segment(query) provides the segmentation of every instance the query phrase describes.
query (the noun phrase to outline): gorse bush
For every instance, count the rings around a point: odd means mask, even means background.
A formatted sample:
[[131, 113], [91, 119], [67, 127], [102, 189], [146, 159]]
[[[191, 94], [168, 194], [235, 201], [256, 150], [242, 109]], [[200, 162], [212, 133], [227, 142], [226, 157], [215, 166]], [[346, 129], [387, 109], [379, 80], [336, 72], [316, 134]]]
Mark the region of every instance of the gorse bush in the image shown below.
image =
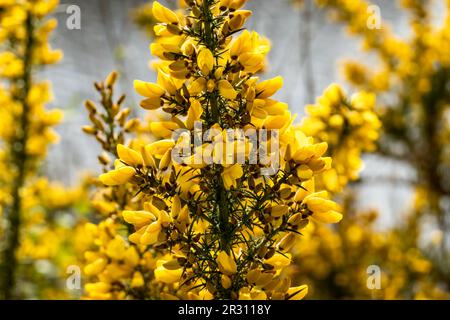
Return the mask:
[[[157, 65], [158, 79], [156, 83], [135, 80], [136, 91], [145, 98], [139, 105], [146, 110], [161, 109], [170, 116], [170, 120], [152, 124], [153, 130], [165, 132], [167, 137], [149, 144], [139, 143], [139, 137], [127, 146], [117, 140], [117, 156], [113, 169], [101, 175], [99, 180], [115, 193], [126, 185], [126, 192], [131, 198], [110, 198], [111, 206], [121, 203], [120, 210], [114, 209], [114, 218], [109, 217], [96, 228], [118, 221], [130, 233], [127, 240], [118, 235], [120, 227], [104, 239], [102, 229], [98, 235], [105, 250], [87, 253], [86, 273], [98, 276], [86, 288], [90, 297], [135, 297], [134, 291], [151, 296], [151, 285], [159, 287], [159, 298], [220, 299], [292, 299], [304, 297], [307, 290], [306, 286], [293, 287], [289, 278], [280, 275], [282, 269], [290, 264], [289, 250], [311, 218], [326, 223], [338, 222], [342, 217], [337, 204], [328, 199], [326, 191], [314, 189], [314, 177], [330, 167], [331, 159], [323, 156], [327, 148], [327, 143], [317, 143], [291, 124], [294, 119], [285, 105], [271, 97], [283, 86], [281, 77], [261, 81], [254, 75], [263, 68], [269, 45], [254, 32], [244, 31], [238, 35], [251, 12], [241, 9], [245, 1], [205, 1], [186, 1], [187, 9], [184, 15], [175, 13], [157, 2], [153, 4], [153, 16], [160, 22], [155, 27], [156, 41], [151, 46], [152, 53], [162, 60]], [[105, 130], [101, 124], [86, 130], [99, 137]], [[92, 118], [97, 112], [87, 104]], [[124, 273], [126, 281], [121, 281], [120, 272]]]

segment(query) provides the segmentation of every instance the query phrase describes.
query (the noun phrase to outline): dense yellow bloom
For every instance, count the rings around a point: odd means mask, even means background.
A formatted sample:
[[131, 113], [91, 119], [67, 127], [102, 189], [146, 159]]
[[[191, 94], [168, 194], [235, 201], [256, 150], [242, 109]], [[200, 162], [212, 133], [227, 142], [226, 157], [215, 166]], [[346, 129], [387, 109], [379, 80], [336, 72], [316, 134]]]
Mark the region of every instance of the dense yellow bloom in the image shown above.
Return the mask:
[[237, 266], [233, 257], [232, 257], [225, 252], [223, 251], [222, 251], [218, 253], [216, 260], [219, 269], [223, 274], [228, 275], [228, 276], [236, 273], [237, 271]]
[[307, 117], [303, 119], [300, 129], [307, 134], [318, 138], [319, 141], [327, 142], [329, 147], [328, 153], [333, 159], [332, 169], [324, 173], [321, 182], [328, 191], [335, 192], [342, 191], [348, 182], [355, 181], [359, 176], [359, 172], [362, 166], [361, 157], [362, 152], [369, 152], [375, 150], [375, 144], [378, 140], [381, 123], [375, 111], [375, 95], [367, 92], [359, 92], [347, 99], [342, 89], [334, 83], [326, 89], [321, 97], [317, 98], [317, 103], [306, 107]]

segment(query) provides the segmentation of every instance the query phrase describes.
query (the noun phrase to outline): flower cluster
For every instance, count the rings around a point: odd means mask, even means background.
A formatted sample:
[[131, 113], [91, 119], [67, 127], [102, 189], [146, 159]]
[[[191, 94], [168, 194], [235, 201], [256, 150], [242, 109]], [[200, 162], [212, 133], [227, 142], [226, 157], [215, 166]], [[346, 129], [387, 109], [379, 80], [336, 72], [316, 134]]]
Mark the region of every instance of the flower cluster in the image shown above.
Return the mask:
[[327, 142], [329, 147], [328, 153], [333, 157], [332, 169], [324, 173], [321, 180], [325, 188], [331, 192], [341, 192], [348, 182], [357, 180], [362, 165], [361, 158], [361, 153], [374, 151], [378, 140], [381, 123], [375, 111], [375, 95], [367, 92], [356, 93], [347, 99], [342, 89], [338, 85], [334, 84], [329, 86], [315, 104], [306, 107], [307, 116], [304, 118], [300, 128], [305, 134], [317, 137], [318, 141]]
[[[131, 210], [139, 208], [144, 203], [134, 196], [140, 192], [137, 187], [114, 186], [108, 187], [97, 181], [96, 188], [91, 200], [91, 206], [96, 214], [93, 218], [94, 222], [100, 220], [97, 224], [88, 222], [77, 230], [77, 236], [81, 241], [78, 251], [83, 254], [84, 274], [88, 277], [85, 286], [85, 297], [92, 299], [145, 299], [158, 297], [158, 288], [152, 291], [150, 284], [155, 266], [153, 252], [141, 246], [130, 243], [126, 237], [130, 228], [126, 226], [122, 216], [122, 210]], [[114, 96], [114, 85], [119, 75], [114, 71], [102, 82], [94, 83], [100, 97], [100, 108], [95, 102], [88, 100], [85, 104], [91, 124], [83, 127], [84, 132], [95, 137], [103, 150], [98, 159], [105, 173], [119, 164], [119, 159], [113, 163], [110, 157], [118, 157], [117, 151], [132, 132], [136, 137], [131, 142], [136, 143], [146, 141], [146, 137], [138, 133], [144, 129], [138, 119], [133, 118], [129, 119], [131, 110], [123, 107], [126, 96], [122, 95], [115, 101]]]
[[170, 121], [152, 122], [153, 131], [158, 131], [164, 139], [147, 144], [117, 144], [117, 158], [113, 169], [101, 175], [100, 180], [107, 186], [120, 186], [137, 191], [139, 208], [122, 210], [121, 215], [125, 221], [135, 228], [128, 238], [132, 244], [159, 255], [154, 272], [154, 282], [162, 284], [162, 298], [218, 299], [291, 299], [304, 297], [306, 286], [292, 287], [289, 278], [281, 276], [281, 270], [290, 264], [289, 250], [297, 240], [299, 232], [311, 218], [328, 223], [338, 222], [342, 217], [339, 206], [328, 198], [325, 191], [315, 190], [314, 177], [330, 167], [331, 159], [323, 156], [327, 149], [327, 143], [317, 143], [292, 124], [294, 118], [287, 109], [287, 105], [274, 99], [274, 95], [282, 87], [282, 77], [262, 81], [254, 74], [264, 69], [269, 43], [254, 32], [244, 31], [238, 35], [252, 12], [242, 9], [244, 0], [200, 1], [186, 1], [187, 13], [180, 16], [157, 2], [153, 2], [152, 13], [159, 22], [154, 29], [158, 38], [151, 46], [151, 53], [162, 60], [156, 64], [158, 76], [157, 83], [135, 80], [136, 91], [144, 98], [139, 105], [146, 110], [161, 110], [170, 116]]

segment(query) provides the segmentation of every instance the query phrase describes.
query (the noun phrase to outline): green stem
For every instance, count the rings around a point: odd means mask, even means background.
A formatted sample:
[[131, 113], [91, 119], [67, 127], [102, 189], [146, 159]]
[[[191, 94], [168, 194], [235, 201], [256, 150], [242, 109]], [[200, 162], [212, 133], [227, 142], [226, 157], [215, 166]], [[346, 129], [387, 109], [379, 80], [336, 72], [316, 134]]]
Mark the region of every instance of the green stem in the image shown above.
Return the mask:
[[[229, 221], [229, 205], [227, 197], [227, 193], [220, 175], [219, 170], [217, 170], [218, 174], [216, 186], [215, 207], [214, 212], [217, 212], [219, 219], [220, 241], [220, 246], [222, 250], [229, 251], [230, 249], [230, 232], [231, 228]], [[210, 8], [214, 1], [204, 0], [202, 7], [202, 13], [204, 17], [204, 45], [215, 55], [217, 48], [217, 46], [215, 39], [215, 28], [213, 19], [214, 19]], [[213, 92], [209, 97], [209, 104], [211, 108], [211, 114], [213, 119], [213, 123], [220, 123], [221, 122], [219, 109], [218, 92]], [[223, 170], [220, 165], [221, 170]]]
[[16, 177], [11, 192], [13, 202], [7, 216], [8, 223], [6, 233], [6, 242], [5, 249], [3, 253], [3, 267], [1, 292], [4, 299], [12, 299], [14, 296], [14, 290], [16, 282], [15, 272], [18, 264], [17, 262], [16, 251], [19, 245], [19, 241], [21, 220], [21, 209], [22, 205], [21, 190], [25, 184], [26, 176], [27, 160], [26, 147], [29, 134], [29, 126], [30, 122], [29, 113], [29, 106], [27, 100], [28, 94], [32, 83], [31, 78], [32, 52], [34, 27], [33, 24], [33, 17], [29, 13], [26, 22], [27, 40], [26, 38], [24, 57], [24, 73], [22, 78], [23, 86], [20, 94], [17, 98], [21, 103], [23, 108], [20, 116], [19, 123], [20, 127], [16, 139], [11, 142], [11, 151], [13, 163], [16, 167]]

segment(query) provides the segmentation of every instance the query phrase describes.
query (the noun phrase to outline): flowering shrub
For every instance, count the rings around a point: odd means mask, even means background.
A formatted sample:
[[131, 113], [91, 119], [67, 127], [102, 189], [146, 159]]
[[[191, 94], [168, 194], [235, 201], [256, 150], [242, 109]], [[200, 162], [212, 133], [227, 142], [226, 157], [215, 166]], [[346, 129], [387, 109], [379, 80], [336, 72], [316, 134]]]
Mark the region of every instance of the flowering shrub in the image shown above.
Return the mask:
[[[139, 143], [139, 137], [128, 144], [118, 141], [109, 152], [118, 154], [113, 169], [100, 176], [100, 181], [114, 193], [124, 189], [133, 199], [108, 197], [110, 206], [117, 208], [117, 219], [130, 230], [128, 240], [102, 230], [103, 226], [109, 230], [114, 220], [109, 217], [97, 227], [102, 247], [101, 254], [87, 254], [86, 273], [97, 275], [98, 281], [86, 285], [89, 296], [106, 298], [135, 297], [133, 290], [138, 288], [152, 297], [152, 285], [159, 286], [159, 298], [218, 299], [297, 299], [306, 295], [306, 286], [292, 287], [289, 278], [280, 275], [282, 269], [290, 264], [289, 250], [299, 237], [299, 233], [311, 218], [326, 223], [338, 222], [342, 217], [338, 206], [327, 198], [326, 192], [314, 189], [314, 177], [330, 167], [331, 159], [323, 156], [327, 148], [327, 143], [316, 143], [299, 129], [291, 125], [294, 119], [284, 103], [276, 101], [273, 96], [282, 86], [282, 77], [261, 81], [254, 74], [263, 69], [269, 44], [255, 32], [244, 31], [236, 36], [252, 12], [241, 9], [246, 1], [187, 1], [187, 14], [178, 14], [154, 1], [152, 9], [153, 15], [159, 22], [155, 27], [156, 41], [151, 46], [152, 53], [162, 60], [157, 65], [158, 83], [135, 80], [136, 92], [143, 96], [140, 106], [148, 110], [160, 110], [170, 115], [170, 120], [151, 124], [152, 132], [158, 132], [163, 139], [147, 144]], [[84, 129], [98, 137], [104, 130], [100, 124]], [[153, 270], [153, 275], [137, 273], [142, 268]], [[126, 279], [119, 296], [114, 291], [123, 283], [122, 274]], [[115, 267], [115, 260], [122, 261], [121, 268]], [[91, 122], [96, 114], [91, 107]]]
[[[331, 12], [331, 18], [346, 24], [350, 33], [363, 39], [363, 49], [379, 57], [379, 65], [369, 66], [347, 60], [342, 74], [358, 92], [350, 96], [336, 83], [326, 88], [300, 119], [290, 113], [288, 105], [276, 99], [283, 86], [283, 77], [264, 78], [271, 41], [244, 27], [252, 12], [243, 8], [247, 0], [182, 0], [174, 11], [154, 0], [133, 12], [133, 21], [150, 35], [151, 67], [156, 74], [156, 81], [134, 80], [134, 89], [142, 98], [138, 108], [128, 107], [125, 94], [117, 94], [118, 72], [111, 72], [105, 80], [94, 84], [99, 98], [85, 101], [89, 123], [81, 129], [95, 140], [102, 151], [97, 155], [102, 174], [69, 188], [46, 177], [45, 162], [49, 147], [59, 140], [53, 128], [62, 120], [62, 111], [48, 108], [52, 101], [51, 83], [38, 81], [42, 68], [59, 62], [63, 52], [51, 48], [48, 40], [57, 23], [47, 17], [57, 9], [58, 0], [0, 0], [0, 292], [2, 298], [169, 299], [235, 299], [289, 300], [309, 298], [448, 298], [450, 280], [448, 260], [449, 164], [449, 51], [449, 13], [441, 26], [432, 23], [427, 1], [404, 0], [400, 3], [409, 15], [412, 33], [406, 40], [394, 35], [384, 22], [375, 20], [370, 2], [362, 0], [316, 0], [316, 5]], [[376, 210], [359, 210], [358, 189], [364, 156], [367, 152], [397, 160], [416, 170], [409, 183], [416, 190], [414, 203], [396, 226], [378, 231]], [[311, 1], [292, 0], [304, 13], [305, 25], [312, 18]], [[376, 290], [369, 284], [371, 266], [380, 271]], [[307, 26], [304, 36], [305, 58], [312, 30]], [[313, 93], [312, 76], [308, 77], [308, 95]], [[84, 291], [77, 286], [83, 281]], [[377, 22], [373, 29], [368, 22]]]

